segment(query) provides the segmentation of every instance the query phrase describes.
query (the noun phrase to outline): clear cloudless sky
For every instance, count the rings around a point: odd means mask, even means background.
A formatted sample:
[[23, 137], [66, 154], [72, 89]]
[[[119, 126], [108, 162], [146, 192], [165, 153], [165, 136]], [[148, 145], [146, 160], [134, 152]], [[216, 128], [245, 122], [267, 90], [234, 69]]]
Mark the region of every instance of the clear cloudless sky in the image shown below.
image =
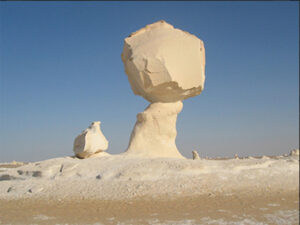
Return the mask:
[[242, 156], [253, 155], [275, 155], [287, 153], [299, 145], [299, 103], [299, 21], [298, 2], [169, 2], [0, 2], [0, 162], [13, 161], [33, 161], [72, 155], [73, 139], [93, 121], [100, 120], [103, 133], [109, 141], [108, 152], [114, 154], [122, 152], [127, 148], [130, 135], [135, 123], [137, 113], [142, 111], [149, 103], [141, 97], [133, 95], [121, 59], [124, 38], [134, 31], [159, 20], [164, 20], [178, 28], [190, 32], [204, 41], [206, 52], [206, 79], [205, 88], [201, 95], [185, 100], [183, 110], [179, 115], [177, 125], [178, 135], [176, 141], [178, 148], [184, 156], [191, 157], [191, 150], [198, 150], [201, 157], [232, 156], [236, 153]]

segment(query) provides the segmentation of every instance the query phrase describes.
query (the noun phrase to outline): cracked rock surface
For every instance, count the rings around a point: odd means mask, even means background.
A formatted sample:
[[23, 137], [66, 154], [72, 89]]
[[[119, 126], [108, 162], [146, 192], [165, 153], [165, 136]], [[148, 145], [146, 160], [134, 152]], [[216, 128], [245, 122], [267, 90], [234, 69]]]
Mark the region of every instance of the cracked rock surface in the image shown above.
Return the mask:
[[100, 127], [101, 122], [99, 121], [95, 121], [86, 129], [78, 136], [76, 138], [74, 142], [73, 150], [75, 154], [78, 158], [87, 158], [95, 156], [98, 153], [100, 153], [104, 151], [108, 148], [108, 142], [101, 130]]
[[187, 98], [195, 96], [200, 94], [204, 88], [205, 76], [205, 50], [203, 42], [195, 36], [187, 32], [175, 28], [164, 21], [159, 21], [143, 28], [133, 33], [125, 39], [122, 58], [127, 76], [134, 94], [139, 95], [143, 97], [150, 102], [170, 102], [181, 101]]

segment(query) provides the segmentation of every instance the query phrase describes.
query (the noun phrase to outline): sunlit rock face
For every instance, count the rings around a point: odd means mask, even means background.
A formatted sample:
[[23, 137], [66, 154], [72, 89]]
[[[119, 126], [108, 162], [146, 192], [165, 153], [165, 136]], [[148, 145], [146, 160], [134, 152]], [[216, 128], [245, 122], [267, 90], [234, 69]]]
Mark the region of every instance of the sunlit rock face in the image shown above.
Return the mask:
[[293, 149], [290, 153], [289, 155], [292, 156], [299, 156], [299, 149]]
[[180, 101], [200, 94], [204, 87], [205, 77], [205, 50], [203, 42], [195, 36], [187, 32], [175, 28], [164, 21], [159, 21], [143, 28], [131, 34], [129, 37], [125, 38], [122, 58], [127, 76], [134, 94], [142, 96], [150, 102], [171, 102]]
[[159, 102], [150, 104], [145, 110], [137, 115], [137, 120], [133, 131], [132, 132], [129, 144], [127, 151], [128, 154], [133, 154], [146, 157], [162, 157], [183, 158], [176, 146], [175, 140], [177, 135], [176, 126], [177, 117], [181, 110], [183, 105], [181, 101], [179, 101], [172, 103], [161, 103]]
[[197, 160], [201, 158], [200, 157], [197, 151], [193, 150], [195, 151], [192, 151], [193, 160]]
[[99, 121], [95, 121], [86, 129], [78, 136], [76, 138], [74, 142], [73, 150], [75, 154], [78, 158], [87, 158], [91, 157], [100, 152], [101, 152], [105, 151], [108, 147], [108, 142], [101, 130], [100, 127], [101, 122]]

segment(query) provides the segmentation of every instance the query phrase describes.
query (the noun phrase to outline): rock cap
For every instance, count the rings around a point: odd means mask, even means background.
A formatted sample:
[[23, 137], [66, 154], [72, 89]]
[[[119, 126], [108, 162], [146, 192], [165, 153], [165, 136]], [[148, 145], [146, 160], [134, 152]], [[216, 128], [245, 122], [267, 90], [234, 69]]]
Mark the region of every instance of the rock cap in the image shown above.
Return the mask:
[[129, 35], [124, 41], [124, 48], [121, 56], [129, 82], [134, 93], [143, 97], [150, 102], [170, 102], [181, 101], [187, 98], [195, 96], [200, 94], [204, 88], [205, 76], [205, 52], [204, 43], [194, 35], [176, 28], [162, 20], [155, 23], [148, 25]]

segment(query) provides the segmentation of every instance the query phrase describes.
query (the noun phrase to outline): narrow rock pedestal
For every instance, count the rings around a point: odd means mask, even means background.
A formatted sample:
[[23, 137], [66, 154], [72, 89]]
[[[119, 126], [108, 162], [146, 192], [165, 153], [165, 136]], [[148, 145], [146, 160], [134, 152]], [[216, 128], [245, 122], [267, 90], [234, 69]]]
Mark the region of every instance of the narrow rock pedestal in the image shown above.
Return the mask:
[[177, 149], [175, 141], [177, 134], [176, 127], [177, 115], [181, 112], [183, 105], [181, 101], [169, 103], [164, 103], [160, 102], [152, 103], [142, 112], [137, 115], [137, 121], [131, 135], [129, 145], [126, 154], [132, 154], [141, 156], [146, 157], [163, 157], [184, 158]]

